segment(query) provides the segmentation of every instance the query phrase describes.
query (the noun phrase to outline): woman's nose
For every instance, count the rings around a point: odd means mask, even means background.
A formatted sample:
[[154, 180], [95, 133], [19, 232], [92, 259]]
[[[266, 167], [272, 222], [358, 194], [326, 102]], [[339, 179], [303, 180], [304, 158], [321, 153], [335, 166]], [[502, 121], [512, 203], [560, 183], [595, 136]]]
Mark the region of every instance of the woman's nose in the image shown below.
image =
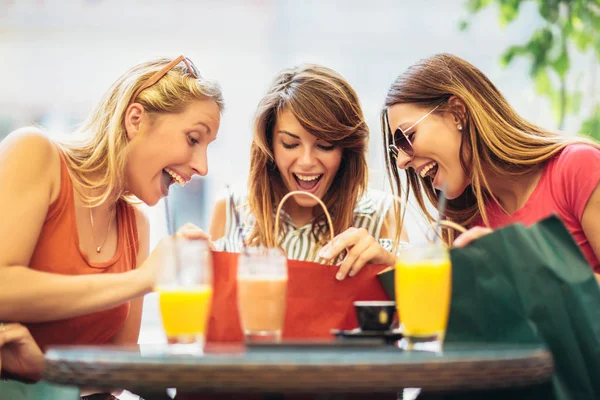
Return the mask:
[[409, 166], [410, 161], [414, 158], [410, 157], [401, 151], [399, 151], [397, 156], [396, 157], [396, 163], [398, 168], [401, 169], [407, 169]]
[[312, 166], [314, 163], [315, 159], [313, 149], [308, 146], [304, 149], [304, 150], [300, 158], [299, 163], [302, 166]]
[[197, 174], [201, 176], [206, 176], [208, 172], [207, 157], [207, 153], [205, 148], [203, 151], [199, 151], [197, 155], [196, 154], [193, 160], [192, 167]]

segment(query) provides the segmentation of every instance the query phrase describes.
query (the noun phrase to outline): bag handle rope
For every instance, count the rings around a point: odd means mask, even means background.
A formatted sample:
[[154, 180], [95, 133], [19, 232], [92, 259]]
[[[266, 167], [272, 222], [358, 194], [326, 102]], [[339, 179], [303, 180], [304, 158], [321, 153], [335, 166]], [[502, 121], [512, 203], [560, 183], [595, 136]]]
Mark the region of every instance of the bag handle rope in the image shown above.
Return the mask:
[[318, 197], [311, 193], [303, 191], [291, 191], [284, 196], [279, 203], [276, 213], [275, 222], [275, 240], [279, 241], [279, 231], [281, 210], [284, 204], [291, 196], [300, 195], [304, 195], [310, 197], [318, 202], [318, 203], [322, 208], [326, 216], [329, 229], [331, 242], [333, 242], [334, 238], [334, 232], [333, 225], [330, 214], [325, 204]]

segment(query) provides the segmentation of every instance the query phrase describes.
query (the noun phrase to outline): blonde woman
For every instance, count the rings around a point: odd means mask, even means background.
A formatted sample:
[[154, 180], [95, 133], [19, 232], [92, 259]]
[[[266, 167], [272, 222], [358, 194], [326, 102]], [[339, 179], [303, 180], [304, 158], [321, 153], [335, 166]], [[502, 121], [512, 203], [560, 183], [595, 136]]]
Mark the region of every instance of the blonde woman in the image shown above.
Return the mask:
[[[367, 263], [392, 264], [396, 258], [380, 244], [394, 236], [391, 196], [367, 188], [368, 173], [365, 155], [367, 148], [369, 133], [356, 93], [343, 77], [331, 69], [317, 65], [304, 65], [279, 72], [259, 105], [255, 116], [248, 193], [233, 193], [233, 204], [226, 198], [216, 205], [210, 232], [213, 238], [222, 238], [215, 243], [218, 249], [238, 253], [242, 246], [241, 235], [249, 245], [274, 247], [281, 246], [290, 259], [318, 261], [332, 258], [325, 246], [330, 235], [324, 212], [314, 199], [302, 195], [289, 198], [283, 208], [284, 214], [280, 220], [280, 237], [275, 237], [275, 208], [289, 191], [303, 191], [313, 194], [324, 202], [332, 217], [334, 234], [344, 233], [348, 239], [347, 251], [338, 271], [338, 279], [354, 275]], [[240, 222], [235, 220], [234, 207], [240, 212]]]
[[223, 104], [220, 89], [216, 84], [202, 78], [189, 59], [179, 57], [175, 59], [158, 59], [136, 65], [117, 80], [74, 136], [78, 141], [70, 144], [53, 142], [36, 129], [24, 128], [12, 133], [0, 145], [0, 208], [2, 212], [0, 228], [0, 321], [17, 321], [26, 325], [42, 351], [50, 345], [67, 344], [137, 344], [141, 318], [142, 296], [153, 289], [161, 245], [149, 256], [149, 229], [146, 217], [132, 204], [138, 200], [152, 206], [169, 193], [169, 186], [175, 182], [183, 184], [193, 176], [207, 174], [206, 148], [218, 132]]
[[[423, 212], [432, 220], [425, 207], [424, 193], [428, 201], [437, 206], [439, 192], [443, 187], [449, 200], [445, 215], [449, 220], [473, 229], [456, 239], [455, 245], [462, 246], [474, 238], [512, 222], [521, 222], [529, 225], [555, 212], [562, 219], [596, 273], [600, 272], [600, 192], [597, 188], [600, 181], [600, 150], [597, 144], [587, 140], [550, 131], [530, 123], [517, 114], [490, 80], [474, 66], [454, 55], [440, 54], [416, 63], [395, 80], [388, 91], [382, 116], [388, 171], [396, 193], [402, 192], [399, 170], [405, 170], [409, 186], [406, 191], [412, 190]], [[447, 233], [445, 238], [449, 245], [453, 242], [454, 233]]]

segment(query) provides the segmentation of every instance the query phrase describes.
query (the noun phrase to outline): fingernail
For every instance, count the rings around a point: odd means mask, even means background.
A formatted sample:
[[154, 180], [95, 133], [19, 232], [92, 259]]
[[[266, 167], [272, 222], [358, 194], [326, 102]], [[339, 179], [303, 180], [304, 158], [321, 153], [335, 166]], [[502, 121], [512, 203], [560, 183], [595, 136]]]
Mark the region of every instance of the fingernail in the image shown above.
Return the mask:
[[352, 277], [357, 273], [353, 270], [351, 270], [348, 275], [351, 277]]
[[331, 257], [331, 253], [329, 249], [328, 245], [327, 245], [321, 249], [318, 253], [318, 256], [322, 258], [329, 258]]
[[344, 274], [342, 272], [338, 272], [336, 276], [336, 279], [341, 281], [342, 280], [344, 279]]

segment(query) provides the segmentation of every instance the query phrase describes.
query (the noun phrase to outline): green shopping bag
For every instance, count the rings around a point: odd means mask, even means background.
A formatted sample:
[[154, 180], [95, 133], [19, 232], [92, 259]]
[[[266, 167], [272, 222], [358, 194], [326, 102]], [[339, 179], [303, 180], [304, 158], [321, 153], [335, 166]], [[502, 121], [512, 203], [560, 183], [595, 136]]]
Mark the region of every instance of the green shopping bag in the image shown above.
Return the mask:
[[[551, 383], [555, 400], [600, 399], [600, 290], [591, 268], [566, 228], [558, 218], [553, 216], [527, 228], [520, 224], [511, 225], [483, 237], [463, 248], [451, 250], [453, 270], [451, 309], [446, 342], [480, 342], [545, 343], [554, 356], [555, 374]], [[527, 398], [549, 398], [540, 391], [540, 396]]]

